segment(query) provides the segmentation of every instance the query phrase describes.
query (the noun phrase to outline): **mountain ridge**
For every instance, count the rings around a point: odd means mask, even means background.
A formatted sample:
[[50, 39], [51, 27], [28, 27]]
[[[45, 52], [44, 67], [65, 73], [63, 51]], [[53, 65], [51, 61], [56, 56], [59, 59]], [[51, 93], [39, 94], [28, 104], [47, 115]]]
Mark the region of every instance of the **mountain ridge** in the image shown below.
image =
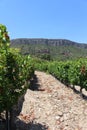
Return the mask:
[[16, 39], [12, 39], [11, 42], [11, 47], [16, 47], [21, 49], [22, 54], [29, 54], [37, 56], [39, 56], [43, 54], [41, 53], [45, 54], [49, 54], [51, 57], [51, 59], [71, 59], [81, 57], [87, 57], [87, 44], [85, 43], [80, 43], [65, 39], [55, 39], [39, 38], [18, 38]]

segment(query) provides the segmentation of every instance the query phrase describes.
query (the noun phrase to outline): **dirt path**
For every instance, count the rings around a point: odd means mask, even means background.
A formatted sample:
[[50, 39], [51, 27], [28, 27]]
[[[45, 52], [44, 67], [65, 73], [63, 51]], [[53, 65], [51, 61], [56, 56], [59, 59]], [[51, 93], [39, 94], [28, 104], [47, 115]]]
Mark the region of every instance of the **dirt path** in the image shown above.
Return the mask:
[[[82, 99], [79, 94], [76, 94], [72, 89], [65, 86], [57, 80], [52, 76], [42, 72], [37, 72], [36, 70], [35, 74], [36, 76], [33, 82], [31, 87], [32, 87], [34, 91], [28, 89], [24, 97], [23, 101], [20, 100], [18, 106], [18, 111], [21, 107], [20, 111], [21, 109], [20, 113], [18, 112], [18, 116], [15, 120], [16, 130], [87, 130], [87, 101]], [[15, 111], [16, 112], [17, 112], [16, 108]]]

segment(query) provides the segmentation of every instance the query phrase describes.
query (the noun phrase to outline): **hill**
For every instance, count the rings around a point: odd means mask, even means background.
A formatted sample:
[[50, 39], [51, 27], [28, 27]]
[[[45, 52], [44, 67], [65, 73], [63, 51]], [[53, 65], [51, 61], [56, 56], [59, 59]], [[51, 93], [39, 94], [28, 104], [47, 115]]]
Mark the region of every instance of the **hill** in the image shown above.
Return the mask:
[[56, 60], [60, 60], [73, 59], [83, 57], [87, 57], [87, 44], [85, 44], [79, 43], [64, 39], [42, 39], [36, 38], [38, 39], [32, 38], [34, 39], [24, 38], [18, 38], [20, 39], [15, 39], [11, 40], [11, 47], [21, 48], [19, 49], [21, 49], [21, 53], [25, 55], [28, 54], [42, 58], [46, 59], [47, 57], [47, 59]]

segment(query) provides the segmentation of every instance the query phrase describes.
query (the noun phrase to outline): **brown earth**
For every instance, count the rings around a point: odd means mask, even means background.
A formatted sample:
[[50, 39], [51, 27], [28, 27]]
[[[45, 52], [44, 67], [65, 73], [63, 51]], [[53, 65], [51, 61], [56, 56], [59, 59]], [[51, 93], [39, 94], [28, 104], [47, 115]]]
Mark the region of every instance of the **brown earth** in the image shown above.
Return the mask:
[[[70, 88], [64, 85], [52, 76], [43, 72], [36, 71], [35, 74], [34, 80], [32, 80], [31, 85], [32, 90], [30, 89], [27, 90], [25, 95], [21, 97], [19, 101], [17, 106], [15, 106], [14, 111], [14, 122], [15, 130], [87, 130], [87, 100], [82, 98], [79, 93], [79, 90], [75, 92]], [[79, 89], [78, 85], [75, 89]], [[87, 94], [87, 92], [85, 92], [83, 93]]]

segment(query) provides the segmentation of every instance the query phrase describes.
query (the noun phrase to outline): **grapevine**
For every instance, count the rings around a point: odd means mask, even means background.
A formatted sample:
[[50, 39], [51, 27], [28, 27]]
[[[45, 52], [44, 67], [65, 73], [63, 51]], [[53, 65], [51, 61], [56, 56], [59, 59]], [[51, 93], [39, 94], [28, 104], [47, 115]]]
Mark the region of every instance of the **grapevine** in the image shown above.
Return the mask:
[[8, 112], [11, 111], [12, 107], [17, 103], [19, 97], [23, 94], [29, 86], [29, 80], [33, 77], [34, 73], [34, 68], [32, 62], [31, 57], [28, 56], [24, 57], [17, 52], [17, 50], [15, 54], [15, 49], [13, 52], [12, 49], [10, 47], [10, 37], [8, 35], [7, 29], [4, 25], [0, 24], [0, 112], [4, 112], [2, 111], [6, 110], [7, 124], [7, 130], [9, 130], [8, 123], [9, 122], [8, 117]]

